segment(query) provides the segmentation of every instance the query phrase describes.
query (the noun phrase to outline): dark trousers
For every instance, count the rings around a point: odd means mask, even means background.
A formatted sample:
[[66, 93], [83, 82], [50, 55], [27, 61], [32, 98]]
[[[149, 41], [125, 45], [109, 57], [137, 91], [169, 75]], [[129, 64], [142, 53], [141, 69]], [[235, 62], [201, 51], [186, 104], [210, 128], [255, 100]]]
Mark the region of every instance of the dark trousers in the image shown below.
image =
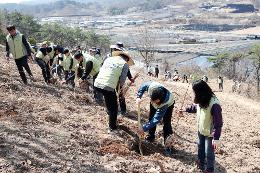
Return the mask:
[[84, 71], [80, 66], [77, 71], [77, 77], [80, 78], [83, 76]]
[[158, 73], [155, 73], [155, 77], [158, 78]]
[[26, 85], [27, 83], [27, 79], [25, 73], [23, 69], [24, 68], [30, 76], [33, 76], [29, 66], [28, 63], [28, 57], [26, 56], [23, 57], [18, 59], [15, 59], [15, 62], [21, 78]]
[[223, 91], [223, 83], [219, 83], [219, 90]]
[[64, 77], [66, 81], [67, 85], [68, 84], [69, 72], [70, 71], [64, 70]]
[[69, 71], [66, 78], [66, 71], [64, 71], [66, 83], [69, 84], [71, 84], [74, 89], [75, 85], [75, 80], [74, 82], [75, 78], [75, 72], [73, 71], [72, 70], [69, 74]]
[[50, 71], [49, 66], [46, 62], [41, 59], [35, 58], [37, 59], [35, 59], [37, 63], [40, 67], [42, 71], [43, 79], [44, 77], [45, 82], [50, 83]]
[[94, 98], [96, 102], [101, 104], [102, 102], [103, 104], [103, 97], [102, 93], [99, 92], [97, 87], [94, 86], [95, 79], [96, 79], [98, 74], [97, 73], [94, 77], [93, 75], [93, 90]]
[[[173, 133], [172, 127], [171, 125], [172, 111], [173, 113], [174, 104], [169, 107], [168, 108], [164, 116], [163, 117], [163, 125], [164, 123], [163, 129], [164, 141], [165, 143], [166, 138]], [[152, 120], [156, 112], [156, 110], [152, 105], [150, 102], [150, 106], [149, 121], [151, 121]], [[149, 131], [149, 135], [153, 137], [155, 137], [156, 126], [152, 128]]]
[[126, 111], [126, 105], [125, 98], [122, 92], [120, 92], [119, 97], [119, 101], [120, 109], [121, 113], [125, 113]]
[[105, 104], [107, 109], [107, 112], [109, 116], [109, 127], [112, 131], [113, 130], [117, 129], [117, 115], [118, 111], [117, 96], [115, 91], [108, 91], [103, 89], [97, 88], [97, 91], [101, 92], [103, 95], [105, 100]]
[[206, 169], [208, 171], [214, 171], [215, 157], [214, 151], [212, 146], [212, 142], [213, 138], [212, 137], [208, 137], [203, 135], [198, 132], [198, 139], [199, 137], [198, 144], [198, 162], [201, 169], [203, 170], [204, 168], [205, 159], [207, 160]]

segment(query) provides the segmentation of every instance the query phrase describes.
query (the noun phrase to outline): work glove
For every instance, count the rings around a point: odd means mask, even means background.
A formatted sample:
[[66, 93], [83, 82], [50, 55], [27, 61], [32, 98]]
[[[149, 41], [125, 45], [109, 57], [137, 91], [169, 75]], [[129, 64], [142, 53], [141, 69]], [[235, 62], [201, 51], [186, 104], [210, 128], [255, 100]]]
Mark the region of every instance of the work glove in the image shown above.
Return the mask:
[[130, 79], [131, 83], [134, 83], [136, 81], [134, 80], [136, 79], [132, 78]]
[[212, 140], [212, 146], [214, 150], [219, 150], [221, 146], [221, 142], [218, 140]]

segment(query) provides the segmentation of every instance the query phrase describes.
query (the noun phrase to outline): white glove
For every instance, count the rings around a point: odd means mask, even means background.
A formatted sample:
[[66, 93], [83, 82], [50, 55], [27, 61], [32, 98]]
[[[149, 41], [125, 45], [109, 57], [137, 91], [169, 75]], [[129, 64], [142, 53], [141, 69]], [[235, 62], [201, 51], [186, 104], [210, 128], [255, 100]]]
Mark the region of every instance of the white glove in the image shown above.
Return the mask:
[[220, 149], [221, 145], [221, 141], [219, 140], [212, 140], [212, 145], [213, 149], [218, 150]]

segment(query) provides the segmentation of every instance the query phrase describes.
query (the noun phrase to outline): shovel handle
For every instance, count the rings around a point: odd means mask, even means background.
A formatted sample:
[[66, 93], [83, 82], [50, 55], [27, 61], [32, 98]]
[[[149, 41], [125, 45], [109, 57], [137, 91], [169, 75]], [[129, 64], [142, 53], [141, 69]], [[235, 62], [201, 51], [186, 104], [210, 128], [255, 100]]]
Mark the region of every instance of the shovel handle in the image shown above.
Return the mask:
[[[141, 126], [141, 117], [140, 104], [138, 104], [138, 128], [142, 127]], [[143, 150], [142, 152], [141, 142], [142, 136], [139, 136], [139, 150], [142, 157], [143, 155]]]

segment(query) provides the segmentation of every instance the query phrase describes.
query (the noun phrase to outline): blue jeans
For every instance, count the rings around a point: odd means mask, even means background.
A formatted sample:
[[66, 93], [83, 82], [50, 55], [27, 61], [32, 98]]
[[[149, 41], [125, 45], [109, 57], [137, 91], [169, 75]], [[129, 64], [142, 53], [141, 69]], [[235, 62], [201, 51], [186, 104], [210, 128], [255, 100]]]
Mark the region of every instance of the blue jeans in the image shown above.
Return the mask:
[[198, 145], [198, 157], [199, 165], [201, 169], [204, 169], [205, 160], [206, 158], [206, 170], [212, 172], [214, 171], [215, 157], [214, 150], [212, 146], [212, 142], [213, 138], [212, 137], [208, 137], [203, 135], [198, 132], [198, 138], [199, 136]]

